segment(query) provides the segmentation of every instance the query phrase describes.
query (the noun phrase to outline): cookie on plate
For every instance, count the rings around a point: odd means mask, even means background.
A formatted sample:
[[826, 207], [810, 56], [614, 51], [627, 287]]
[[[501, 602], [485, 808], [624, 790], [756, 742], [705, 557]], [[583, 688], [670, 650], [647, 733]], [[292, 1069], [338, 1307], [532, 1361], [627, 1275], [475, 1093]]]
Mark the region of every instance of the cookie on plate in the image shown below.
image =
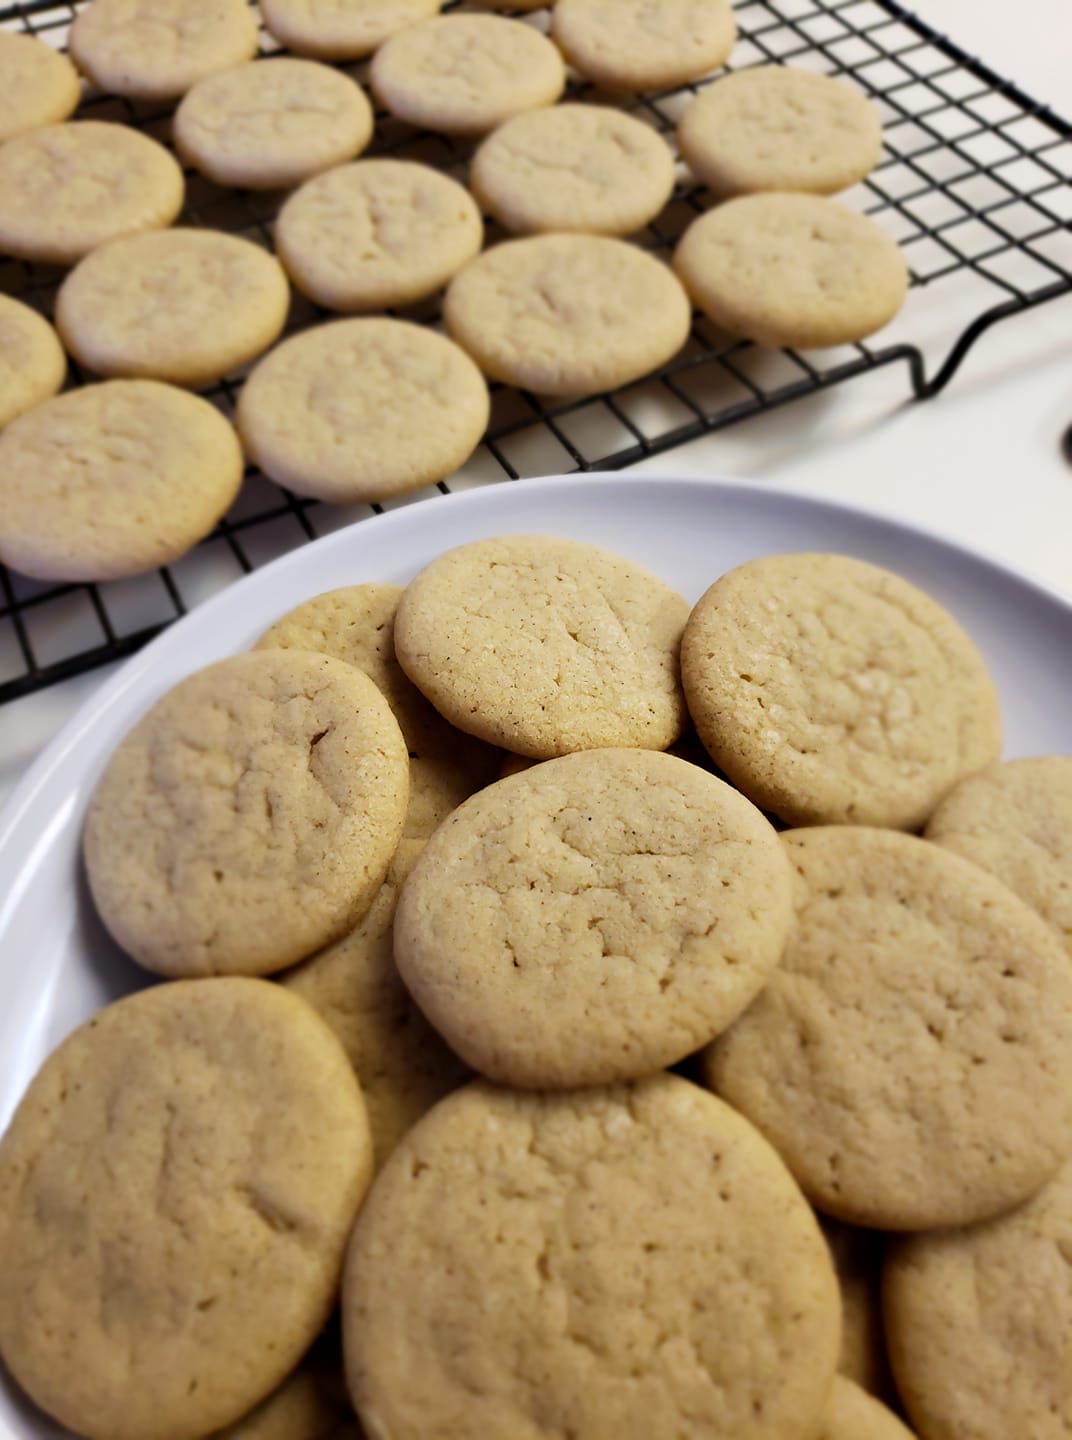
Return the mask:
[[285, 47], [298, 55], [333, 61], [357, 60], [370, 55], [396, 31], [437, 14], [443, 0], [356, 0], [318, 0], [314, 5], [308, 0], [261, 0], [261, 10], [266, 28]]
[[67, 57], [34, 36], [4, 31], [0, 33], [0, 144], [25, 131], [64, 121], [76, 108], [81, 97], [77, 72]]
[[0, 430], [18, 416], [57, 393], [63, 385], [67, 371], [67, 360], [55, 331], [36, 310], [5, 295], [0, 295]]
[[839, 1375], [835, 1380], [823, 1423], [814, 1440], [914, 1440], [913, 1435], [894, 1413], [853, 1382]]
[[589, 80], [612, 91], [632, 92], [670, 89], [685, 85], [724, 65], [738, 36], [730, 0], [645, 0], [558, 0], [552, 16], [552, 36], [571, 66]]

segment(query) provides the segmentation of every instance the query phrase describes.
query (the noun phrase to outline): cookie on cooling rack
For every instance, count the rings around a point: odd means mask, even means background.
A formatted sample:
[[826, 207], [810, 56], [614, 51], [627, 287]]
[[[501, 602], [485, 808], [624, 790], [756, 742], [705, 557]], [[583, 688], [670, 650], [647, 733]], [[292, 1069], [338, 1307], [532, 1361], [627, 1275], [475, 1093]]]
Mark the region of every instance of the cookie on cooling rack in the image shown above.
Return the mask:
[[77, 107], [81, 95], [77, 71], [67, 58], [37, 37], [2, 30], [0, 34], [0, 144], [23, 132], [65, 120]]
[[700, 78], [726, 63], [738, 35], [730, 0], [640, 0], [558, 0], [552, 14], [552, 36], [571, 66], [585, 78], [612, 91], [634, 92], [672, 89]]
[[54, 330], [37, 311], [5, 295], [0, 295], [0, 430], [18, 416], [57, 393], [62, 386], [67, 372], [67, 360]]
[[333, 61], [357, 60], [370, 55], [396, 31], [437, 14], [443, 0], [370, 0], [355, 5], [352, 0], [322, 0], [311, 6], [308, 0], [261, 0], [261, 11], [266, 29], [285, 47], [298, 55]]

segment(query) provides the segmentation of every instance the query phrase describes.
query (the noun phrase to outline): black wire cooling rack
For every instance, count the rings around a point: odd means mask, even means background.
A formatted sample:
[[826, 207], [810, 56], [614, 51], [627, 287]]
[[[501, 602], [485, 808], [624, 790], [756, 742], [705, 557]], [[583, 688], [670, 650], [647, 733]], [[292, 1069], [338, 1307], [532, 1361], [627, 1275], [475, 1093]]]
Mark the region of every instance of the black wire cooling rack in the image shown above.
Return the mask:
[[[736, 6], [741, 36], [729, 69], [779, 61], [850, 78], [878, 103], [885, 125], [883, 160], [868, 181], [842, 198], [873, 216], [902, 245], [913, 284], [903, 314], [872, 343], [803, 354], [731, 342], [697, 318], [684, 353], [645, 381], [597, 398], [551, 406], [526, 393], [493, 386], [492, 422], [482, 446], [457, 476], [397, 504], [501, 480], [559, 471], [618, 468], [878, 367], [904, 363], [911, 392], [922, 400], [942, 390], [975, 340], [994, 323], [1072, 290], [1072, 127], [892, 0], [749, 0]], [[287, 550], [378, 511], [380, 506], [333, 507], [302, 500], [251, 472], [234, 507], [214, 534], [173, 567], [134, 579], [98, 585], [42, 585], [0, 568], [0, 703], [132, 652], [210, 593]], [[219, 190], [192, 173], [181, 223], [222, 228], [271, 245], [270, 225], [280, 197]], [[372, 153], [404, 153], [464, 177], [467, 150], [443, 137], [415, 133], [380, 115]], [[7, 6], [0, 1], [0, 28], [33, 33], [59, 49], [83, 0], [30, 0]], [[49, 315], [60, 273], [0, 259], [0, 291], [25, 299]], [[88, 93], [78, 115], [123, 120], [167, 142], [171, 112]], [[684, 176], [669, 207], [640, 239], [654, 249], [668, 249], [705, 201]], [[628, 108], [669, 135], [696, 86], [631, 100]], [[946, 329], [935, 335], [924, 292], [942, 283]], [[207, 393], [230, 416], [241, 381], [238, 376]], [[289, 329], [299, 329], [318, 318], [314, 308], [297, 302]], [[438, 312], [433, 304], [407, 314], [434, 323]], [[578, 85], [574, 94], [600, 99]], [[264, 53], [278, 48], [264, 35]]]

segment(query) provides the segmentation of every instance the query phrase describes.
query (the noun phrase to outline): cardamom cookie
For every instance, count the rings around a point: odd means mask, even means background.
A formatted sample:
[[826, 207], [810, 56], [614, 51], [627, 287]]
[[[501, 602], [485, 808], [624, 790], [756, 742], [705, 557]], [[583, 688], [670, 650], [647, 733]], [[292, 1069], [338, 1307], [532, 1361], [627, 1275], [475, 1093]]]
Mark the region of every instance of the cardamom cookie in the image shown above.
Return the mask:
[[120, 744], [97, 786], [86, 822], [84, 850], [91, 891], [104, 924], [119, 944], [142, 965], [163, 975], [269, 974], [303, 958], [352, 928], [375, 898], [402, 833], [407, 795], [407, 761], [404, 743], [387, 703], [369, 677], [335, 659], [306, 652], [264, 651], [232, 657], [189, 676], [161, 698]]
[[865, 178], [881, 159], [882, 125], [878, 109], [859, 89], [828, 76], [784, 65], [761, 65], [737, 72], [715, 81], [685, 108], [676, 130], [680, 153], [694, 175], [719, 198], [764, 191], [806, 192], [824, 195], [843, 190]]
[[994, 874], [1053, 926], [1068, 950], [1072, 953], [1072, 756], [1046, 756], [1021, 759], [994, 766], [959, 783], [941, 803], [927, 824], [926, 838], [955, 851]]
[[817, 1207], [847, 1222], [893, 1230], [929, 1229], [968, 1223], [999, 1214], [1033, 1195], [1054, 1173], [1072, 1147], [1072, 970], [1050, 927], [992, 877], [952, 852], [899, 832], [847, 827], [791, 831], [781, 837], [796, 873], [796, 924], [780, 967], [750, 1011], [706, 1053], [704, 1070], [714, 1087], [764, 1131]]
[[153, 986], [105, 1008], [67, 1039], [37, 1073], [0, 1145], [0, 1352], [11, 1373], [42, 1409], [80, 1435], [122, 1440], [195, 1440], [242, 1416], [280, 1384], [320, 1331], [333, 1305], [347, 1236], [371, 1174], [371, 1147], [362, 1096], [341, 1048], [309, 1006], [278, 986], [240, 977]]
[[653, 573], [626, 559], [589, 545], [551, 537], [527, 535], [477, 541], [440, 554], [409, 585], [398, 607], [395, 634], [396, 655], [405, 673], [451, 723], [503, 748], [535, 758], [549, 758], [575, 750], [611, 746], [640, 746], [661, 751], [680, 736], [686, 716], [678, 676], [678, 649], [688, 603]]
[[204, 76], [248, 61], [257, 53], [258, 35], [256, 12], [246, 0], [154, 0], [93, 0], [76, 14], [68, 36], [70, 54], [79, 68], [102, 91], [143, 101], [164, 102], [178, 99]]
[[584, 77], [607, 89], [630, 93], [677, 88], [701, 77], [725, 64], [738, 35], [730, 0], [640, 0], [558, 0], [552, 15], [552, 36], [570, 65]]
[[286, 276], [277, 259], [257, 244], [216, 230], [171, 229], [115, 240], [96, 249], [76, 266], [58, 291], [55, 315], [57, 327], [70, 353], [82, 366], [100, 375], [152, 378], [192, 387], [207, 386], [253, 361], [277, 339], [286, 321], [290, 294]]
[[426, 1016], [467, 1063], [499, 1083], [526, 1088], [559, 1089], [635, 1078], [678, 1062], [725, 1029], [759, 993], [782, 955], [792, 915], [790, 870], [776, 834], [756, 808], [716, 778], [672, 756], [643, 750], [604, 749], [564, 756], [498, 782], [464, 802], [430, 839], [404, 887], [395, 923], [395, 957], [404, 980]]
[[687, 295], [668, 267], [635, 245], [600, 235], [540, 235], [498, 244], [469, 263], [451, 282], [442, 313], [447, 331], [491, 378], [545, 395], [582, 396], [628, 384], [668, 361], [682, 348], [688, 336], [691, 316]]
[[432, 18], [397, 32], [375, 53], [370, 70], [370, 84], [379, 101], [396, 117], [418, 127], [463, 136], [482, 135], [522, 111], [554, 104], [565, 87], [565, 69], [559, 52], [548, 39], [531, 26], [494, 15], [456, 14]]
[[910, 829], [920, 827], [955, 783], [998, 760], [1002, 748], [998, 694], [981, 656], [954, 618], [926, 594], [890, 571], [846, 556], [803, 553], [763, 557], [735, 568], [712, 585], [692, 610], [682, 643], [682, 678], [698, 734], [723, 772], [754, 802], [792, 824], [854, 823]]
[[187, 93], [175, 113], [172, 130], [176, 148], [185, 160], [218, 185], [261, 189], [292, 188], [329, 167], [350, 160], [367, 146], [373, 131], [372, 109], [362, 90], [348, 75], [316, 62], [286, 57], [276, 57], [244, 64], [203, 78]]
[[12, 420], [54, 395], [61, 389], [67, 374], [67, 360], [54, 330], [35, 309], [0, 293], [0, 431]]
[[820, 1217], [820, 1224], [831, 1251], [838, 1278], [842, 1304], [842, 1336], [839, 1372], [868, 1393], [884, 1398], [894, 1393], [887, 1357], [881, 1303], [881, 1274], [886, 1238], [877, 1232], [843, 1224], [827, 1217]]
[[434, 293], [480, 251], [485, 231], [477, 205], [461, 184], [429, 166], [398, 159], [371, 159], [333, 169], [304, 184], [282, 207], [274, 229], [278, 254], [297, 289], [316, 303], [335, 311], [357, 312], [409, 305]]
[[77, 72], [67, 57], [34, 36], [2, 31], [0, 35], [0, 144], [25, 131], [65, 121], [80, 101], [80, 89]]
[[233, 502], [242, 482], [243, 460], [234, 429], [213, 405], [179, 389], [148, 380], [112, 381], [70, 391], [41, 403], [9, 424], [0, 435], [0, 561], [23, 574], [44, 580], [103, 581], [141, 573], [174, 562], [211, 531]]
[[284, 46], [296, 54], [331, 61], [357, 60], [370, 55], [396, 31], [437, 14], [443, 0], [261, 0], [261, 10], [266, 28]]
[[164, 147], [130, 126], [87, 120], [43, 127], [15, 137], [0, 148], [0, 253], [35, 262], [65, 266], [74, 264], [95, 247], [120, 236], [165, 228], [177, 217], [184, 200], [184, 179], [179, 165]]
[[337, 503], [381, 500], [440, 481], [464, 463], [478, 444], [487, 425], [490, 405], [486, 384], [475, 365], [458, 346], [424, 326], [387, 318], [371, 317], [324, 324], [287, 339], [257, 365], [242, 390], [235, 418], [247, 454], [271, 479], [297, 493]]
[[693, 221], [677, 245], [673, 266], [696, 306], [727, 333], [775, 347], [826, 348], [862, 340], [887, 324], [901, 308], [907, 289], [908, 269], [897, 245], [875, 221], [821, 196], [779, 193], [746, 195], [727, 201]]
[[840, 1375], [835, 1380], [824, 1421], [814, 1440], [915, 1440], [911, 1433], [895, 1414], [857, 1385]]
[[660, 1075], [634, 1086], [533, 1097], [474, 1083], [442, 1102], [406, 1137], [376, 1180], [354, 1232], [344, 1275], [343, 1316], [348, 1378], [356, 1405], [370, 1433], [395, 1437], [479, 1435], [486, 1440], [530, 1440], [550, 1434], [588, 1440], [643, 1440], [670, 1435], [686, 1440], [800, 1440], [813, 1436], [832, 1381], [837, 1349], [837, 1297], [829, 1259], [813, 1218], [778, 1158], [741, 1117], [680, 1077]]

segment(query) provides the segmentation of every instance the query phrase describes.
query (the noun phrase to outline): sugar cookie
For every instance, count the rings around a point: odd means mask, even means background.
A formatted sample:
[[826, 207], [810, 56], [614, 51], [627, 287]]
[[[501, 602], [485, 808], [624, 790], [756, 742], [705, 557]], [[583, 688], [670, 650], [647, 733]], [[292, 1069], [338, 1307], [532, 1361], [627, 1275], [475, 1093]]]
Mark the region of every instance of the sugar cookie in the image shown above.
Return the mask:
[[25, 131], [62, 122], [74, 111], [80, 101], [80, 89], [77, 72], [69, 59], [35, 36], [2, 31], [0, 35], [0, 144]]
[[817, 1433], [816, 1440], [914, 1440], [913, 1435], [894, 1413], [855, 1384], [841, 1375], [835, 1379], [823, 1425]]
[[398, 30], [437, 14], [443, 0], [260, 0], [265, 27], [283, 45], [296, 54], [333, 61], [361, 59], [371, 54]]
[[0, 430], [18, 416], [57, 393], [63, 385], [67, 370], [66, 357], [54, 330], [36, 310], [5, 295], [0, 295]]
[[552, 36], [571, 66], [588, 79], [609, 89], [630, 92], [670, 89], [690, 83], [724, 64], [737, 38], [737, 27], [729, 0], [625, 0], [558, 0], [552, 15]]

